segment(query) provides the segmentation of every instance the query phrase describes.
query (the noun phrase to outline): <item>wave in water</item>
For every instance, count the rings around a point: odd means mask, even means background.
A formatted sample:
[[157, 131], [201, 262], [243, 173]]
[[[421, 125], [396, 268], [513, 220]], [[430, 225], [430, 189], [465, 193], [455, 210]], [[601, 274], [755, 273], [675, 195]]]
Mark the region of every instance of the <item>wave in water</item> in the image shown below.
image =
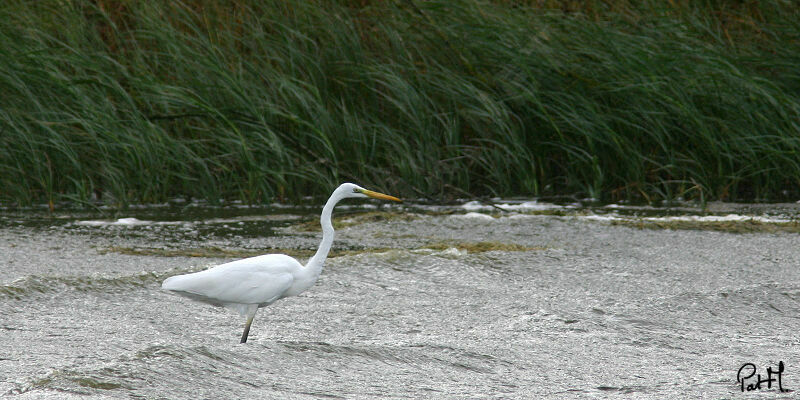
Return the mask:
[[173, 270], [165, 272], [144, 272], [133, 275], [117, 277], [64, 276], [45, 276], [31, 275], [0, 286], [0, 299], [21, 300], [33, 296], [66, 291], [85, 292], [118, 292], [141, 288], [159, 283], [168, 277], [180, 273], [196, 272], [195, 268], [183, 270]]

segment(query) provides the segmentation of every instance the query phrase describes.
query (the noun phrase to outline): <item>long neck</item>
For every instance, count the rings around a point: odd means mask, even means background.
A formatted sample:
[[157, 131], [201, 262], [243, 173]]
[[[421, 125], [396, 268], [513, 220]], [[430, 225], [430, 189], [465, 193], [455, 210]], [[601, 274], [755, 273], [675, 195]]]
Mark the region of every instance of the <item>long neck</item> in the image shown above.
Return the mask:
[[306, 266], [309, 270], [308, 272], [314, 275], [319, 275], [322, 269], [324, 262], [327, 257], [334, 240], [334, 229], [331, 220], [332, 212], [334, 207], [340, 198], [334, 194], [329, 199], [326, 203], [321, 214], [320, 221], [323, 233], [323, 237], [319, 247], [316, 253], [308, 262]]

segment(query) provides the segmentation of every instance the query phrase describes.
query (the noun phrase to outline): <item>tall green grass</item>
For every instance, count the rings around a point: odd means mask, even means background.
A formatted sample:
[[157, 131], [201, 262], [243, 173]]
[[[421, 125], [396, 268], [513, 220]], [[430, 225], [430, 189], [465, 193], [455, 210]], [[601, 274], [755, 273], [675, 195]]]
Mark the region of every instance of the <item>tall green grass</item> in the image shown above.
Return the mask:
[[651, 1], [561, 2], [558, 9], [546, 8], [551, 2], [420, 1], [368, 2], [217, 0], [172, 2], [11, 0], [0, 3], [0, 201], [7, 203], [86, 202], [98, 197], [108, 203], [157, 202], [174, 197], [240, 200], [253, 203], [327, 193], [339, 182], [349, 180], [404, 196], [437, 199], [475, 195], [524, 196], [570, 195], [608, 200], [656, 201], [677, 199], [770, 200], [800, 196], [800, 25], [800, 6], [716, 1], [667, 3]]

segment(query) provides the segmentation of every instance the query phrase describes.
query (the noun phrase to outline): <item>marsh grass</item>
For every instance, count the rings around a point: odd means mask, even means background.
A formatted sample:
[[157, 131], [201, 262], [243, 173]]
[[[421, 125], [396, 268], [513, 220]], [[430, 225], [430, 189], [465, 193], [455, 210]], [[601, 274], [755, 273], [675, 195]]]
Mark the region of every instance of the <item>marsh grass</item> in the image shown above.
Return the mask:
[[100, 201], [123, 206], [131, 202], [158, 202], [177, 197], [258, 202], [327, 194], [338, 182], [350, 180], [397, 195], [441, 200], [464, 193], [504, 196], [578, 195], [604, 200], [767, 200], [800, 195], [800, 68], [800, 8], [791, 3], [614, 1], [610, 2], [480, 1], [299, 2], [220, 0], [166, 2], [10, 0], [0, 6], [0, 202], [17, 204]]
[[423, 248], [440, 251], [446, 250], [452, 248], [460, 250], [464, 250], [470, 253], [480, 253], [492, 251], [516, 252], [535, 251], [542, 251], [548, 248], [541, 246], [528, 246], [512, 243], [506, 243], [491, 241], [472, 242], [450, 241], [439, 241], [427, 244]]
[[[284, 254], [302, 259], [312, 257], [317, 249], [273, 248], [253, 250], [239, 249], [224, 249], [217, 247], [207, 247], [178, 249], [127, 247], [112, 246], [99, 251], [104, 254], [111, 252], [120, 254], [140, 256], [171, 257], [229, 258], [236, 258], [251, 257], [266, 254]], [[546, 248], [538, 246], [533, 247], [510, 243], [488, 242], [435, 241], [410, 250], [419, 250], [424, 249], [438, 251], [442, 251], [454, 248], [460, 250], [465, 250], [471, 253], [480, 253], [492, 251], [518, 252], [523, 251], [537, 251], [546, 250]], [[378, 253], [396, 250], [392, 248], [380, 247], [376, 248], [350, 249], [332, 249], [328, 257], [332, 258], [354, 255], [365, 253]]]
[[640, 229], [661, 230], [691, 230], [712, 231], [743, 234], [748, 233], [800, 233], [800, 223], [796, 222], [763, 222], [755, 220], [737, 221], [657, 221], [635, 220], [616, 220], [611, 222], [611, 225], [619, 225], [632, 227]]
[[310, 257], [314, 255], [315, 250], [309, 249], [260, 249], [256, 250], [236, 249], [225, 249], [214, 246], [210, 247], [190, 248], [152, 248], [112, 246], [98, 251], [102, 254], [111, 253], [139, 256], [174, 257], [224, 258], [240, 258], [253, 257], [269, 253], [278, 253], [285, 254], [295, 257]]

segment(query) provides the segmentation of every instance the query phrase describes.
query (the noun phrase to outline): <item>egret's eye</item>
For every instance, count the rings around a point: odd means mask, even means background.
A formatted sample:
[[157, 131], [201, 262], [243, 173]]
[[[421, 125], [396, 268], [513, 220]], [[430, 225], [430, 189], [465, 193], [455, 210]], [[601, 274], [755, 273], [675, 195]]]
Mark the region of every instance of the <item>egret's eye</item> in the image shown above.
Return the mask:
[[360, 191], [359, 189], [355, 188], [353, 189], [353, 193], [359, 193]]

